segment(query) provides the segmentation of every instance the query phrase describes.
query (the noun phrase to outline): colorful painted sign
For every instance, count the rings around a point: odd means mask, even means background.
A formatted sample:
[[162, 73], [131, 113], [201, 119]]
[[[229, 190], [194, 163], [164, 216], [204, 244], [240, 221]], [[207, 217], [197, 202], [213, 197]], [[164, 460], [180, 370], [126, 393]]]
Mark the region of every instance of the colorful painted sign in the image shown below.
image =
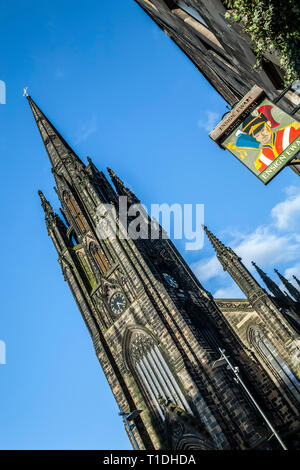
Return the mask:
[[266, 184], [294, 158], [300, 150], [300, 123], [273, 103], [267, 98], [259, 87], [253, 87], [249, 94], [244, 97], [210, 134], [210, 137], [218, 143], [222, 147], [228, 150], [238, 159], [265, 184]]

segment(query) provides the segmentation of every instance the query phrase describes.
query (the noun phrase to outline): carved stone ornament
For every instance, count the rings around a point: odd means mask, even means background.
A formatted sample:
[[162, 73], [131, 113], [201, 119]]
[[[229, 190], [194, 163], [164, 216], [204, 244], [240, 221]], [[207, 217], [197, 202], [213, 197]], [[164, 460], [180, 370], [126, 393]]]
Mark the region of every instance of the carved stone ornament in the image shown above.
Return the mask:
[[219, 308], [224, 308], [243, 309], [247, 309], [251, 308], [251, 307], [250, 303], [246, 302], [220, 302], [218, 301], [216, 302]]
[[132, 359], [136, 362], [139, 362], [153, 347], [155, 343], [154, 342], [153, 338], [152, 338], [148, 335], [142, 334], [144, 333], [138, 333], [134, 339], [131, 344], [131, 355]]

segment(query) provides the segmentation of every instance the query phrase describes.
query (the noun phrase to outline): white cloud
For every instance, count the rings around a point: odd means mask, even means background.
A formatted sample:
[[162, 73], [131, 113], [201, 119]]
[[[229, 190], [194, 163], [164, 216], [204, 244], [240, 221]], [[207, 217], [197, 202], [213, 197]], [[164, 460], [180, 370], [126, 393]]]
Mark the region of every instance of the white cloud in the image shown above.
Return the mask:
[[[300, 288], [298, 284], [293, 277], [294, 274], [299, 280], [300, 272], [300, 263], [292, 267], [285, 269], [281, 274], [292, 284], [299, 290], [300, 290]], [[281, 290], [289, 295], [291, 295], [286, 286], [281, 282], [279, 277], [276, 276], [277, 280], [275, 279], [276, 282]]]
[[220, 119], [220, 115], [217, 113], [210, 111], [205, 111], [207, 118], [205, 121], [199, 120], [198, 123], [198, 127], [203, 128], [208, 132], [212, 131]]
[[223, 273], [223, 269], [221, 265], [215, 256], [214, 257], [206, 259], [207, 260], [202, 260], [191, 265], [191, 268], [199, 279], [203, 282], [207, 280], [217, 276], [221, 276]]
[[279, 203], [272, 209], [271, 214], [275, 222], [276, 227], [279, 229], [293, 230], [296, 229], [296, 226], [299, 226], [300, 212], [300, 189], [293, 186], [286, 189], [287, 197], [284, 201]]
[[260, 226], [251, 233], [243, 235], [239, 243], [232, 247], [243, 260], [243, 262], [247, 267], [251, 269], [251, 262], [254, 261], [265, 266], [271, 265], [273, 266], [277, 263], [294, 260], [299, 256], [300, 246], [300, 241], [292, 234], [277, 234], [274, 230], [272, 226]]
[[242, 298], [245, 296], [236, 284], [233, 284], [228, 287], [218, 289], [213, 295], [214, 298]]
[[76, 144], [80, 143], [86, 140], [89, 136], [97, 131], [98, 127], [96, 115], [94, 115], [86, 122], [81, 124], [80, 127], [79, 131], [77, 133], [78, 137], [75, 141], [75, 145]]
[[[299, 291], [300, 289], [299, 285], [293, 277], [294, 274], [299, 280], [300, 278], [300, 263], [296, 263], [295, 265], [286, 269], [285, 270], [283, 274], [285, 278], [287, 278]], [[282, 283], [281, 286], [283, 290], [287, 290], [285, 286]]]
[[[267, 266], [274, 266], [279, 263], [288, 261], [292, 261], [299, 257], [300, 249], [300, 241], [297, 236], [291, 234], [283, 235], [277, 235], [269, 225], [264, 227], [259, 227], [249, 234], [239, 234], [238, 241], [236, 236], [235, 243], [228, 244], [242, 259], [242, 261], [250, 271], [254, 271], [251, 261], [255, 261], [258, 265]], [[220, 277], [224, 272], [222, 267], [216, 256], [195, 262], [191, 267], [202, 283], [214, 277]]]
[[[297, 285], [292, 277], [293, 274], [300, 278], [300, 237], [297, 231], [291, 232], [292, 223], [300, 214], [300, 190], [294, 187], [290, 187], [285, 190], [287, 196], [285, 200], [274, 206], [271, 212], [272, 222], [265, 225], [256, 227], [252, 232], [246, 233], [242, 233], [235, 230], [230, 234], [232, 241], [226, 242], [226, 246], [231, 246], [234, 251], [242, 258], [242, 261], [250, 271], [256, 272], [251, 262], [254, 261], [263, 268], [269, 267], [274, 268], [282, 264], [293, 261], [295, 265], [284, 270], [283, 266], [284, 276]], [[203, 282], [213, 279], [216, 284], [216, 291], [214, 296], [218, 298], [238, 297], [241, 296], [240, 290], [230, 279], [224, 272], [222, 266], [214, 255], [213, 257], [204, 259], [192, 264], [192, 268], [199, 280]], [[289, 229], [283, 234], [283, 228]]]
[[293, 279], [292, 276], [295, 275], [299, 280], [300, 278], [300, 263], [298, 263], [292, 267], [289, 268], [285, 270], [284, 275], [287, 278], [292, 280]]

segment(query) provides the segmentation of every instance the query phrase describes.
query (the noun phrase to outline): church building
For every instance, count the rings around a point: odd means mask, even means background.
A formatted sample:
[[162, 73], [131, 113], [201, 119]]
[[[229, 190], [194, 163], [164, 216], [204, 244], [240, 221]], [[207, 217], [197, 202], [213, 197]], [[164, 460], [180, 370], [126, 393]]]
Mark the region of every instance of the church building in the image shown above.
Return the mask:
[[[125, 197], [128, 205], [139, 203], [138, 197], [129, 190], [112, 170], [108, 170], [109, 178], [89, 159], [86, 164], [80, 159], [29, 95], [28, 101], [50, 162], [57, 195], [61, 204], [61, 215], [56, 214], [43, 193], [39, 191], [48, 233], [56, 249], [60, 267], [88, 330], [97, 356], [119, 408], [127, 414], [134, 412], [134, 419], [126, 430], [134, 448], [147, 449], [201, 450], [212, 449], [279, 449], [280, 445], [257, 406], [261, 409], [288, 449], [300, 449], [300, 429], [299, 416], [300, 382], [299, 289], [282, 277], [287, 293], [283, 292], [258, 266], [257, 268], [270, 293], [260, 286], [233, 250], [225, 246], [204, 226], [205, 231], [216, 252], [219, 261], [245, 295], [245, 299], [215, 299], [200, 283], [171, 241], [162, 236], [163, 230], [159, 226], [159, 236], [135, 239], [122, 236], [126, 230], [118, 213], [113, 237], [102, 236], [103, 221], [109, 226], [110, 217], [106, 209], [108, 203], [118, 211], [120, 197]], [[222, 350], [237, 370], [246, 388], [241, 387], [231, 370], [219, 361]]]

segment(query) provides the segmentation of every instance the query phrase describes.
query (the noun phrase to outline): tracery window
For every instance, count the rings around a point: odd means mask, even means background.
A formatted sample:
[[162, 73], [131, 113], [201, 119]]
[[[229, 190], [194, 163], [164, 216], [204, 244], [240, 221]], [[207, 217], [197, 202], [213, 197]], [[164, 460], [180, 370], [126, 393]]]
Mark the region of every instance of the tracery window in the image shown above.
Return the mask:
[[300, 400], [300, 383], [294, 375], [288, 366], [282, 358], [278, 353], [269, 340], [258, 328], [252, 328], [250, 335], [250, 340], [252, 344], [258, 351], [269, 363], [273, 369], [288, 388], [289, 390], [297, 400]]
[[109, 267], [106, 256], [100, 247], [94, 243], [93, 242], [90, 246], [90, 251], [97, 265], [100, 269], [102, 273], [103, 274], [104, 274], [108, 271]]
[[79, 206], [75, 200], [73, 196], [68, 193], [67, 192], [64, 196], [65, 201], [68, 208], [77, 226], [81, 232], [81, 233], [85, 233], [88, 229], [86, 222], [84, 218], [81, 213]]
[[165, 419], [161, 406], [158, 401], [158, 397], [161, 396], [166, 399], [169, 399], [182, 408], [192, 414], [192, 412], [181, 390], [159, 348], [152, 337], [142, 332], [135, 333], [134, 338], [131, 342], [130, 347], [130, 360], [144, 387], [147, 395], [163, 420]]

